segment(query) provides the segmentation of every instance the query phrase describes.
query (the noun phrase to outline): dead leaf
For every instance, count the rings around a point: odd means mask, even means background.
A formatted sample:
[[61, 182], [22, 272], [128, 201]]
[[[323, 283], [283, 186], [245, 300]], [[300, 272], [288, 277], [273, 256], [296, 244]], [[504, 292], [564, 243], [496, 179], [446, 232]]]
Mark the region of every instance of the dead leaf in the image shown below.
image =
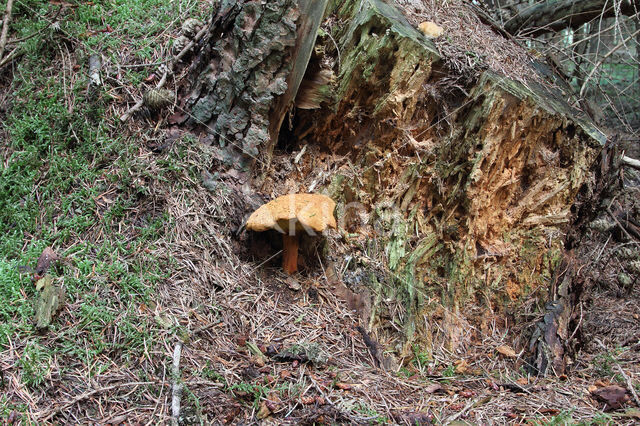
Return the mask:
[[605, 411], [613, 409], [618, 409], [625, 403], [629, 400], [629, 396], [626, 393], [626, 389], [615, 385], [611, 385], [598, 389], [591, 393], [598, 399], [606, 404]]
[[271, 414], [271, 411], [268, 406], [266, 402], [263, 401], [260, 405], [260, 408], [256, 416], [257, 416], [258, 419], [263, 419], [267, 417]]
[[293, 375], [287, 370], [282, 370], [279, 375], [280, 375], [280, 378], [283, 379], [289, 378]]
[[58, 256], [51, 247], [46, 247], [43, 251], [38, 260], [36, 266], [35, 273], [37, 276], [41, 276], [47, 272], [52, 262], [59, 260]]
[[468, 370], [469, 365], [467, 361], [465, 360], [459, 360], [454, 363], [456, 373], [461, 374], [465, 374]]
[[438, 383], [433, 383], [424, 388], [423, 391], [424, 392], [428, 394], [433, 393], [435, 392], [443, 389], [441, 385]]
[[286, 282], [288, 288], [294, 291], [297, 291], [301, 289], [301, 286], [300, 282], [296, 279], [292, 277], [287, 277]]
[[510, 346], [506, 345], [501, 345], [496, 348], [496, 351], [503, 355], [504, 356], [512, 358], [516, 358], [517, 354]]
[[518, 379], [517, 378], [516, 383], [522, 386], [530, 384], [529, 383], [528, 378], [522, 377]]
[[352, 387], [352, 385], [346, 383], [338, 382], [335, 385], [336, 388], [343, 390], [350, 390]]
[[304, 405], [309, 405], [314, 403], [315, 401], [315, 397], [311, 396], [307, 397], [302, 396], [300, 399], [301, 403]]

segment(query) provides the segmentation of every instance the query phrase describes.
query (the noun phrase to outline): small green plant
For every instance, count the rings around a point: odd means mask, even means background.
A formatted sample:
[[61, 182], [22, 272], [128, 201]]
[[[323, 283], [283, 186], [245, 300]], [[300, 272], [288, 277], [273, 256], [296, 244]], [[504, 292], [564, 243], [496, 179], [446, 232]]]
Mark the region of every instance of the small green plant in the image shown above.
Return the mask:
[[609, 377], [614, 375], [613, 367], [618, 363], [616, 356], [620, 353], [620, 349], [615, 349], [609, 351], [605, 353], [598, 354], [594, 359], [593, 363], [597, 374], [602, 377]]
[[228, 390], [232, 392], [238, 392], [246, 394], [253, 397], [253, 406], [257, 409], [261, 400], [267, 395], [269, 389], [267, 387], [260, 385], [244, 382], [240, 382], [242, 383], [233, 384], [228, 387]]
[[422, 370], [427, 367], [427, 366], [432, 360], [431, 356], [426, 353], [421, 351], [420, 347], [418, 345], [414, 344], [412, 347], [414, 355], [414, 358], [412, 362], [414, 366], [420, 370]]
[[224, 377], [219, 373], [211, 366], [210, 362], [207, 362], [206, 366], [201, 370], [202, 376], [210, 380], [220, 383], [226, 384], [226, 381]]
[[388, 419], [384, 416], [378, 413], [373, 409], [361, 402], [357, 402], [353, 407], [353, 410], [360, 413], [368, 418], [369, 424], [384, 424], [388, 423]]
[[37, 343], [31, 342], [26, 346], [22, 355], [18, 362], [21, 372], [21, 378], [23, 383], [33, 388], [40, 386], [44, 381], [48, 375], [50, 369], [51, 357], [49, 352], [43, 347]]
[[445, 377], [454, 377], [456, 374], [456, 369], [454, 365], [449, 365], [447, 368], [442, 371], [442, 376]]
[[565, 410], [554, 416], [543, 420], [532, 420], [532, 424], [538, 426], [564, 426], [572, 424], [576, 424], [575, 423], [572, 416], [573, 410]]

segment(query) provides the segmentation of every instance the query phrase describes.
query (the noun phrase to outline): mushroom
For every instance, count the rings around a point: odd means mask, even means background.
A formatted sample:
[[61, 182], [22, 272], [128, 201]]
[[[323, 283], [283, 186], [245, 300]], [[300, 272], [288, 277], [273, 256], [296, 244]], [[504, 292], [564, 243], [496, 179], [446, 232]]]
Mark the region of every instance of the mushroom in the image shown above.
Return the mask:
[[324, 231], [328, 227], [336, 228], [336, 221], [334, 216], [335, 202], [327, 196], [319, 194], [289, 194], [277, 198], [263, 205], [251, 214], [247, 222], [246, 229], [259, 232], [274, 229], [283, 234], [283, 269], [288, 274], [294, 273], [297, 269], [297, 262], [300, 232], [305, 232], [309, 235]]

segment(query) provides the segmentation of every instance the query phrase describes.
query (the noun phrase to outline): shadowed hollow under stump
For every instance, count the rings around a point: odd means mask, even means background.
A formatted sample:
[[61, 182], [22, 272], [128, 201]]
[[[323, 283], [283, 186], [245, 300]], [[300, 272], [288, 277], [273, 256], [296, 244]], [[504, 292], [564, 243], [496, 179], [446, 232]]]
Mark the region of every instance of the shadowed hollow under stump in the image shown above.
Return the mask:
[[300, 234], [303, 232], [311, 236], [324, 231], [327, 227], [336, 228], [336, 221], [334, 216], [335, 202], [330, 198], [321, 194], [289, 194], [275, 199], [265, 204], [252, 213], [247, 222], [246, 229], [258, 232], [273, 229], [283, 234], [283, 269], [288, 275], [297, 271], [297, 263]]

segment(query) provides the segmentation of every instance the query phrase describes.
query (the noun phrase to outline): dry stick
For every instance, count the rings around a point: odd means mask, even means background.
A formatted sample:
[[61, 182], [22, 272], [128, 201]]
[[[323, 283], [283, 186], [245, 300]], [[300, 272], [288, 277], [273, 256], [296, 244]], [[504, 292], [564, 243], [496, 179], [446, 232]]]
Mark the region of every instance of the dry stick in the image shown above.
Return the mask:
[[[204, 35], [208, 31], [209, 23], [203, 25], [203, 27], [194, 37], [194, 39], [185, 46], [182, 51], [172, 58], [168, 65], [168, 70], [164, 72], [163, 76], [156, 86], [159, 89], [163, 87], [165, 83], [168, 72], [172, 72], [175, 65], [179, 60], [195, 46], [196, 42], [200, 40]], [[143, 100], [141, 98], [136, 104], [123, 114], [119, 119], [123, 122], [127, 121], [133, 114], [135, 112], [141, 108], [143, 104]]]
[[602, 57], [600, 61], [596, 64], [588, 75], [583, 84], [580, 91], [580, 97], [583, 97], [585, 91], [588, 83], [593, 76], [596, 71], [606, 60], [610, 56], [622, 47], [630, 40], [640, 33], [640, 30], [637, 30], [627, 38], [623, 40], [616, 46], [610, 50], [607, 54]]
[[628, 390], [631, 392], [638, 407], [640, 407], [640, 400], [629, 377], [628, 377], [619, 364], [615, 365], [622, 376], [623, 376], [626, 382]]
[[608, 208], [607, 206], [607, 212], [616, 223], [626, 236], [632, 242], [637, 246], [640, 247], [640, 243], [635, 240], [635, 239], [620, 222], [616, 216], [614, 215], [609, 206]]
[[7, 64], [8, 63], [16, 56], [19, 51], [19, 47], [15, 47], [7, 56], [1, 59], [0, 60], [0, 68]]
[[3, 56], [5, 49], [10, 20], [11, 20], [11, 13], [13, 4], [13, 0], [7, 0], [5, 15], [4, 17], [2, 31], [0, 37], [0, 59]]
[[171, 420], [172, 426], [176, 426], [179, 424], [180, 410], [180, 403], [182, 391], [182, 384], [180, 381], [180, 375], [179, 366], [182, 347], [182, 343], [178, 342], [175, 347], [173, 354], [172, 373], [173, 378], [171, 410], [172, 414], [172, 418]]
[[634, 159], [626, 156], [622, 156], [622, 163], [627, 166], [640, 170], [640, 160]]
[[98, 393], [104, 392], [118, 388], [122, 387], [131, 386], [136, 386], [153, 384], [153, 382], [125, 382], [123, 383], [117, 384], [98, 389], [93, 390], [82, 394], [71, 400], [57, 407], [44, 417], [39, 416], [39, 420], [42, 422], [45, 422], [56, 414], [72, 406], [78, 402], [84, 399], [89, 398]]

